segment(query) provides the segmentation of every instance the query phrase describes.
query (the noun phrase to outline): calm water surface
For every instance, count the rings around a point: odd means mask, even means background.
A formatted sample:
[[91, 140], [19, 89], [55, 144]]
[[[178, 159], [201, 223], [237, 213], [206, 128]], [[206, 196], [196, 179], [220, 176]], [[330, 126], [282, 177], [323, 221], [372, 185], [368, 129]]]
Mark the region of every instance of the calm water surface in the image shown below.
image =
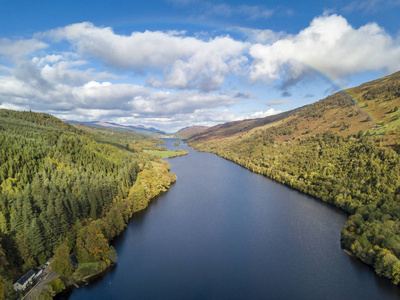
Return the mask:
[[[370, 268], [345, 254], [340, 247], [340, 231], [348, 215], [339, 210], [247, 170], [215, 155], [190, 150], [189, 156], [168, 159], [178, 179], [168, 192], [154, 200], [146, 211], [136, 214], [123, 234], [114, 244], [119, 256], [117, 267], [90, 285], [72, 290], [69, 299], [393, 299], [400, 298], [400, 290], [385, 279], [376, 276]], [[170, 139], [168, 147], [172, 150], [174, 140]], [[177, 148], [187, 149], [184, 144]]]

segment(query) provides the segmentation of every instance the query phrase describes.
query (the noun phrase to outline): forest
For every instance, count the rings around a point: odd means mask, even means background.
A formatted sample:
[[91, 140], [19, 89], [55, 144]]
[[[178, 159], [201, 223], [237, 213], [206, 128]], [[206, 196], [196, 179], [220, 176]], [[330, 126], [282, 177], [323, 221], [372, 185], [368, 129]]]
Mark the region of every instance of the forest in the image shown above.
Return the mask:
[[[387, 277], [395, 284], [400, 283], [400, 187], [399, 126], [397, 113], [400, 97], [400, 72], [395, 74], [347, 91], [335, 94], [313, 104], [277, 117], [272, 121], [262, 121], [267, 125], [256, 127], [248, 125], [262, 120], [238, 122], [225, 128], [237, 128], [236, 133], [225, 138], [225, 133], [220, 133], [221, 127], [208, 129], [188, 139], [188, 144], [198, 150], [211, 152], [279, 182], [334, 205], [348, 212], [350, 216], [341, 233], [341, 242], [344, 249], [375, 269], [377, 274]], [[241, 130], [247, 125], [250, 130]]]
[[[159, 141], [150, 137], [128, 131], [78, 126], [74, 127], [48, 114], [30, 112], [19, 112], [1, 109], [0, 116], [0, 299], [13, 299], [19, 296], [13, 289], [13, 282], [30, 269], [38, 267], [54, 256], [51, 268], [62, 277], [52, 283], [42, 292], [41, 299], [49, 299], [66, 286], [86, 276], [104, 269], [117, 259], [117, 254], [109, 242], [122, 231], [134, 212], [145, 208], [151, 199], [167, 189], [176, 178], [169, 170], [169, 165], [158, 157], [144, 151], [160, 149]], [[72, 266], [70, 258], [71, 253], [75, 255], [79, 264], [77, 269]]]

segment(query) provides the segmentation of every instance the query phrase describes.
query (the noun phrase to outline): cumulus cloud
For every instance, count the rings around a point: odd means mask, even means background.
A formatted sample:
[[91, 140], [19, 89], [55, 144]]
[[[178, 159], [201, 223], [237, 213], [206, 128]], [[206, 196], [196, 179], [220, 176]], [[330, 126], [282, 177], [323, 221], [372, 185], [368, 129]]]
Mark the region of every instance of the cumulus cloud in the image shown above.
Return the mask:
[[325, 15], [314, 19], [308, 27], [295, 35], [289, 35], [271, 44], [264, 44], [258, 43], [253, 45], [250, 50], [250, 54], [253, 59], [249, 78], [254, 81], [260, 80], [269, 83], [282, 77], [288, 82], [294, 84], [308, 75], [314, 74], [316, 70], [323, 73], [332, 78], [343, 77], [367, 71], [375, 71], [383, 69], [394, 71], [400, 69], [400, 45], [377, 24], [371, 23], [356, 29], [349, 24], [345, 18], [337, 15]]
[[17, 110], [29, 110], [29, 106], [25, 105], [20, 105], [12, 103], [4, 102], [2, 103], [0, 103], [0, 109]]
[[[218, 102], [232, 103], [227, 95], [197, 95], [193, 92], [182, 92], [182, 94], [167, 94], [161, 95], [157, 93], [150, 94], [146, 97], [138, 97], [129, 103], [122, 109], [122, 106], [111, 109], [86, 106], [88, 107], [78, 106], [64, 111], [54, 110], [54, 114], [63, 119], [82, 121], [93, 120], [105, 120], [124, 125], [141, 125], [157, 127], [172, 132], [191, 125], [212, 126], [223, 122], [227, 122], [242, 119], [245, 117], [251, 117], [256, 115], [237, 115], [231, 112], [227, 109], [220, 110]], [[187, 93], [191, 93], [188, 104], [186, 101], [188, 96]], [[172, 107], [164, 103], [175, 103]]]
[[5, 38], [1, 38], [0, 41], [0, 57], [2, 56], [8, 59], [11, 59], [15, 61], [25, 56], [38, 50], [47, 48], [48, 46], [47, 44], [41, 41], [36, 39], [32, 39], [18, 40], [16, 41]]
[[258, 111], [248, 114], [235, 117], [235, 120], [242, 120], [251, 119], [262, 118], [274, 115], [283, 112], [280, 110], [276, 110], [272, 108], [271, 108], [266, 111]]
[[[171, 45], [170, 55], [163, 56], [162, 50], [154, 57], [148, 56], [150, 67], [156, 68], [158, 63], [169, 70], [171, 74], [166, 75], [167, 81], [159, 80], [158, 88], [130, 83], [112, 83], [119, 76], [106, 72], [98, 72], [90, 62], [92, 48], [80, 44], [79, 34], [68, 32], [68, 39], [78, 39], [70, 44], [76, 47], [76, 53], [54, 52], [51, 48], [48, 54], [43, 51], [34, 53], [43, 47], [33, 47], [19, 52], [18, 58], [11, 62], [12, 66], [1, 66], [0, 89], [1, 108], [24, 110], [45, 111], [65, 119], [89, 120], [98, 119], [114, 120], [126, 118], [135, 123], [148, 124], [155, 120], [162, 120], [166, 125], [177, 121], [180, 116], [185, 120], [190, 120], [201, 111], [230, 106], [249, 97], [249, 93], [235, 90], [212, 92], [208, 91], [218, 86], [212, 81], [222, 84], [225, 74], [237, 71], [244, 59], [240, 57], [243, 45], [228, 37], [220, 37], [204, 41], [193, 38], [185, 38], [182, 32], [154, 33], [167, 39]], [[172, 84], [173, 77], [179, 70], [179, 64], [183, 64], [187, 78], [187, 86], [196, 87], [192, 90], [185, 90], [185, 85], [177, 81], [175, 85]], [[36, 36], [64, 39], [57, 30]], [[154, 47], [158, 41], [153, 41], [150, 33], [150, 48], [140, 49], [143, 60], [146, 50], [156, 51]], [[184, 90], [172, 91], [158, 89], [166, 85], [170, 87], [178, 87]], [[131, 69], [144, 67], [143, 62], [132, 61]], [[105, 64], [109, 61], [100, 53], [97, 58]], [[3, 53], [11, 52], [11, 46], [2, 48]], [[181, 50], [174, 54], [173, 43]], [[123, 55], [116, 50], [109, 58], [112, 62], [112, 55]], [[19, 42], [7, 42], [7, 45], [17, 45]], [[232, 58], [232, 54], [239, 53], [239, 57]], [[188, 45], [185, 50], [180, 47], [182, 41], [182, 46]], [[114, 68], [121, 68], [116, 62]], [[110, 33], [107, 28], [105, 33]]]
[[268, 29], [260, 29], [241, 27], [235, 27], [235, 29], [240, 31], [244, 33], [247, 37], [248, 41], [253, 44], [260, 43], [265, 44], [269, 43], [267, 44], [273, 43], [285, 37], [287, 35], [283, 32], [276, 32], [272, 30]]
[[115, 34], [111, 28], [98, 28], [89, 22], [75, 24], [49, 31], [45, 35], [57, 41], [68, 40], [82, 56], [96, 57], [112, 68], [128, 69], [143, 74], [150, 70], [162, 71], [163, 78], [149, 77], [148, 83], [155, 87], [161, 87], [187, 89], [196, 88], [206, 91], [216, 89], [222, 85], [228, 73], [237, 71], [248, 59], [243, 55], [249, 46], [245, 43], [235, 40], [228, 36], [218, 37], [204, 41], [193, 37], [186, 37], [183, 32], [164, 32], [156, 31], [134, 32], [129, 36]]
[[173, 63], [170, 72], [166, 75], [164, 81], [151, 77], [148, 82], [152, 86], [157, 87], [178, 88], [182, 89], [189, 88], [194, 88], [206, 91], [214, 90], [220, 87], [224, 82], [226, 76], [230, 73], [238, 73], [248, 61], [246, 57], [242, 55], [245, 47], [243, 43], [232, 40], [230, 37], [218, 37], [206, 43], [205, 43], [187, 60], [178, 60]]
[[49, 31], [45, 34], [57, 41], [68, 40], [76, 49], [80, 53], [89, 56], [98, 58], [105, 62], [109, 66], [121, 68], [132, 68], [136, 70], [143, 70], [149, 67], [163, 67], [168, 66], [176, 60], [190, 58], [200, 46], [202, 42], [192, 37], [182, 37], [158, 31], [133, 32], [130, 36], [119, 35], [114, 33], [112, 29], [108, 27], [104, 28], [94, 26], [92, 23], [85, 22], [75, 24]]
[[81, 114], [86, 111], [101, 114], [108, 114], [107, 111], [119, 116], [132, 115], [138, 115], [151, 117], [160, 116], [170, 116], [176, 114], [189, 114], [198, 109], [210, 109], [234, 104], [248, 97], [248, 93], [242, 93], [237, 91], [213, 93], [208, 93], [196, 91], [189, 91], [171, 92], [153, 89], [145, 86], [130, 84], [114, 84], [108, 81], [101, 82], [93, 80], [80, 85], [66, 81], [54, 81], [47, 78], [47, 64], [41, 68], [32, 62], [26, 62], [13, 69], [11, 73], [5, 76], [0, 76], [0, 98], [8, 105], [13, 103], [19, 107], [28, 107], [40, 111], [58, 111], [75, 113], [80, 109]]
[[[243, 41], [235, 39], [228, 35], [211, 37], [188, 36], [185, 31], [156, 31], [134, 32], [129, 35], [118, 35], [110, 28], [98, 27], [90, 23], [79, 23], [37, 34], [31, 39], [12, 40], [0, 38], [0, 91], [1, 107], [45, 111], [67, 119], [88, 120], [104, 120], [154, 126], [159, 125], [168, 128], [192, 125], [210, 125], [240, 119], [262, 117], [280, 112], [274, 109], [254, 111], [249, 113], [232, 113], [229, 108], [242, 102], [255, 100], [251, 93], [244, 90], [243, 85], [246, 81], [278, 85], [285, 96], [291, 96], [291, 86], [320, 72], [343, 81], [349, 75], [378, 70], [397, 71], [400, 67], [400, 43], [375, 23], [367, 24], [359, 28], [353, 28], [343, 17], [336, 15], [324, 15], [314, 19], [308, 27], [295, 34], [288, 34], [265, 29], [238, 28], [248, 37]], [[284, 100], [273, 100], [265, 104], [269, 106], [282, 104]], [[227, 6], [228, 12], [236, 15], [235, 6]], [[67, 44], [69, 53], [60, 51]]]

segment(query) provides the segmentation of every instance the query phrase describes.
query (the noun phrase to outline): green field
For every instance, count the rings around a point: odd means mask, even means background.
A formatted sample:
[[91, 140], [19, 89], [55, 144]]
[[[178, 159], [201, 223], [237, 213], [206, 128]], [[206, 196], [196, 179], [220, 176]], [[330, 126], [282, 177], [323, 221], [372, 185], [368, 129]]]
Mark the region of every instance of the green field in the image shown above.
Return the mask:
[[160, 158], [170, 158], [178, 156], [180, 156], [188, 154], [188, 151], [168, 151], [150, 150], [146, 150], [143, 152], [153, 155], [158, 155], [162, 157]]

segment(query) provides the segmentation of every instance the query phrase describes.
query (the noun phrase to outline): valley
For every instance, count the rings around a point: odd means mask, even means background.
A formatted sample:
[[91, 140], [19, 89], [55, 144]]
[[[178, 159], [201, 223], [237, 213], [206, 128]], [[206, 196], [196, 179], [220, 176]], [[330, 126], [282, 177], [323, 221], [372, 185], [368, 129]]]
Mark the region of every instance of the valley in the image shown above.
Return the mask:
[[400, 282], [400, 159], [398, 154], [400, 138], [400, 130], [398, 107], [400, 103], [400, 72], [335, 94], [313, 104], [288, 112], [267, 118], [234, 122], [212, 127], [190, 137], [187, 142], [197, 150], [211, 152], [230, 160], [254, 172], [259, 173], [298, 190], [339, 207], [352, 215], [343, 227], [341, 239], [342, 246], [364, 262], [374, 267], [377, 273], [390, 279], [396, 284]]

